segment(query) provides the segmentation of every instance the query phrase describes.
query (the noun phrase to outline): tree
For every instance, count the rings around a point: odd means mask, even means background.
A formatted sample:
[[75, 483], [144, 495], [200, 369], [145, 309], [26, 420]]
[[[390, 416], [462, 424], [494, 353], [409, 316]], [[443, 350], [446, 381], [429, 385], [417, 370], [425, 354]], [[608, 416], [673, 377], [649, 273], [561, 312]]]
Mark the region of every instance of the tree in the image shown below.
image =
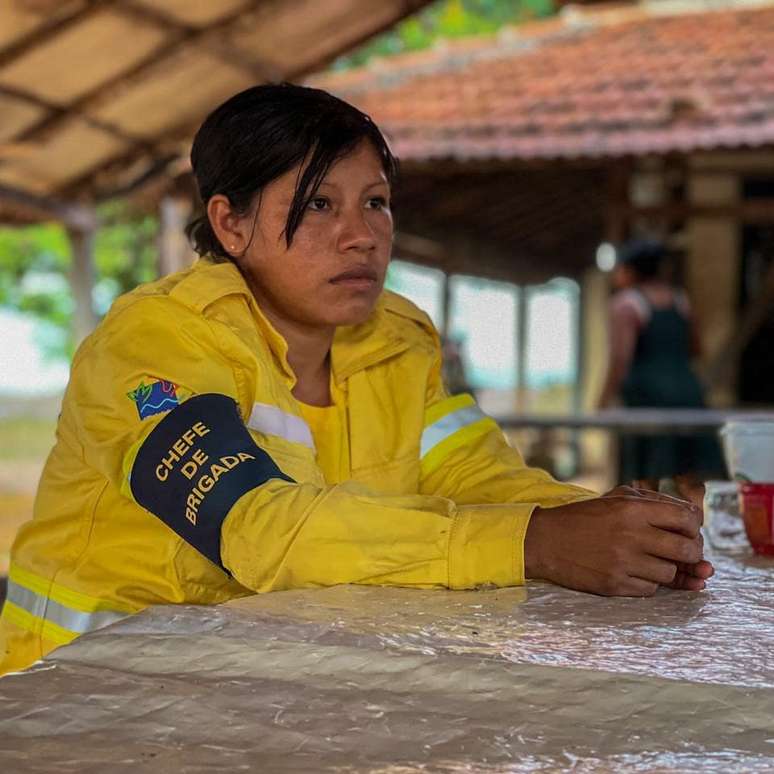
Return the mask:
[[423, 11], [405, 20], [392, 29], [372, 40], [354, 52], [338, 59], [333, 65], [334, 69], [347, 69], [360, 66], [375, 57], [380, 57], [427, 48], [440, 38], [450, 39], [494, 32], [504, 25], [522, 23], [528, 20], [552, 15], [555, 11], [555, 0], [438, 0]]
[[[72, 355], [74, 344], [71, 327], [73, 304], [68, 281], [72, 260], [72, 251], [66, 231], [59, 223], [48, 223], [21, 227], [0, 227], [0, 306], [35, 316], [39, 320], [48, 324], [58, 335], [46, 337], [46, 354], [53, 357], [68, 357]], [[99, 316], [105, 313], [116, 296], [134, 288], [137, 284], [154, 279], [157, 274], [157, 249], [158, 221], [155, 216], [135, 210], [123, 202], [112, 202], [100, 207], [99, 214], [101, 225], [96, 234], [94, 252], [95, 273], [94, 306]]]

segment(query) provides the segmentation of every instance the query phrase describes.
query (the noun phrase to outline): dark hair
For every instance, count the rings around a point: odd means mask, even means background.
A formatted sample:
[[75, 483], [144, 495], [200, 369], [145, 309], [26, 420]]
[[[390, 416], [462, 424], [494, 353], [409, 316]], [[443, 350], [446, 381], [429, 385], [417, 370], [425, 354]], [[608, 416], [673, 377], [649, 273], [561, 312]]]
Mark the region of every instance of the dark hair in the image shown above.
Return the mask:
[[[244, 214], [266, 185], [306, 160], [308, 163], [297, 185], [285, 225], [285, 239], [289, 247], [306, 209], [333, 163], [345, 156], [364, 140], [371, 142], [380, 159], [388, 181], [392, 184], [397, 174], [397, 162], [379, 129], [367, 115], [344, 101], [322, 90], [285, 83], [254, 86], [233, 96], [210, 113], [196, 133], [191, 152], [191, 164], [204, 208], [213, 195], [225, 195], [236, 212]], [[230, 256], [215, 235], [205, 212], [187, 227], [186, 232], [198, 255], [210, 254], [215, 260], [231, 260]]]
[[630, 268], [638, 275], [639, 279], [650, 279], [659, 276], [669, 256], [666, 246], [656, 239], [640, 238], [630, 240], [619, 248], [617, 262]]

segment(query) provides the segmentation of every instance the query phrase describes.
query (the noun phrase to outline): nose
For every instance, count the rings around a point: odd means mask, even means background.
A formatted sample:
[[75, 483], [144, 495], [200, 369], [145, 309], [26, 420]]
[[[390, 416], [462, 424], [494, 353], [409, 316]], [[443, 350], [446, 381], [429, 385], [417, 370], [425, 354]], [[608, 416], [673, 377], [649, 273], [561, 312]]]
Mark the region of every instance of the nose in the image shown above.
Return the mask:
[[373, 229], [366, 219], [365, 212], [359, 207], [341, 214], [341, 228], [339, 233], [338, 244], [339, 249], [343, 251], [353, 250], [360, 251], [372, 251], [376, 246], [376, 237]]

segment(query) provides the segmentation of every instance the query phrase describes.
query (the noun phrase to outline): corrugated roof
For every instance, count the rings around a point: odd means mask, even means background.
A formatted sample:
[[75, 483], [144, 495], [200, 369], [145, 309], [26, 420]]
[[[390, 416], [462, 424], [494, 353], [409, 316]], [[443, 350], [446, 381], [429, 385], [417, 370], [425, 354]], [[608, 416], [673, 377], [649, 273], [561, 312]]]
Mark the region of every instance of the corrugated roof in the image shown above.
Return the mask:
[[316, 76], [310, 81], [357, 103], [387, 131], [399, 156], [404, 160], [457, 159], [587, 159], [726, 148], [757, 147], [774, 143], [774, 7], [748, 7], [707, 10], [709, 3], [693, 3], [701, 12], [685, 13], [685, 4], [650, 3], [612, 7], [567, 8], [558, 18], [503, 30], [499, 35], [445, 44], [428, 51], [385, 59], [354, 71]]
[[[0, 189], [11, 188], [39, 196], [88, 197], [122, 188], [188, 151], [192, 133], [209, 110], [235, 91], [261, 81], [297, 79], [429, 3], [425, 0], [251, 0], [0, 0]], [[0, 219], [7, 214], [0, 203]]]

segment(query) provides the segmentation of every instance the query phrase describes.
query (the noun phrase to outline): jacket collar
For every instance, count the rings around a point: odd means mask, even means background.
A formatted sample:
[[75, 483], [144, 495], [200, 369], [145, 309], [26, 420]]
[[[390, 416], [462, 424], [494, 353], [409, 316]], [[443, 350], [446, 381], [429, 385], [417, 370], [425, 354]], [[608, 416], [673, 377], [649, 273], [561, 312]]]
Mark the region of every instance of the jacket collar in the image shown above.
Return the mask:
[[354, 373], [391, 357], [409, 348], [410, 343], [393, 323], [385, 308], [385, 298], [383, 294], [370, 317], [364, 323], [354, 326], [343, 326], [338, 328], [335, 334], [331, 354], [332, 375], [337, 383], [341, 383]]
[[[286, 376], [294, 383], [296, 379], [287, 361], [287, 342], [268, 320], [260, 308], [239, 269], [231, 262], [216, 263], [206, 259], [199, 259], [181, 282], [170, 293], [191, 308], [200, 313], [213, 304], [228, 296], [237, 295], [243, 296], [250, 310], [255, 323]], [[385, 309], [384, 296], [381, 296], [369, 320], [359, 325], [339, 327], [335, 333], [331, 356], [333, 377], [338, 385], [355, 373], [395, 355], [409, 347], [410, 343], [393, 323]]]

